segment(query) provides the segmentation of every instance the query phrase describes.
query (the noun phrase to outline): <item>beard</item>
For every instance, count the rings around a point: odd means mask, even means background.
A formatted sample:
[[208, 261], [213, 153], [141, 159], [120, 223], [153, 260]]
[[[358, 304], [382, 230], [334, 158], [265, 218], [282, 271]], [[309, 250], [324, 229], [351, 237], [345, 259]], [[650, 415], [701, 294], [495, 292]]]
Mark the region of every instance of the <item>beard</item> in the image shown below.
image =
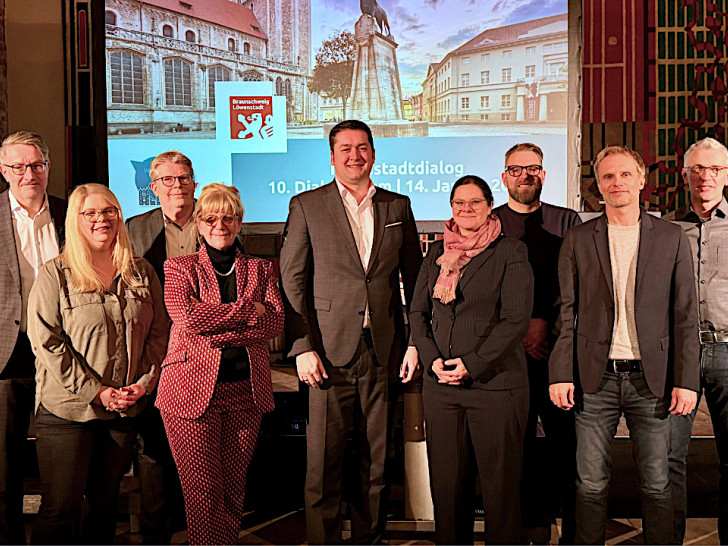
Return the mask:
[[521, 188], [519, 183], [518, 183], [512, 187], [508, 185], [508, 192], [511, 198], [512, 198], [517, 202], [525, 205], [529, 205], [536, 201], [540, 200], [540, 196], [542, 191], [542, 183], [539, 177], [529, 175], [522, 183], [532, 184], [527, 187]]

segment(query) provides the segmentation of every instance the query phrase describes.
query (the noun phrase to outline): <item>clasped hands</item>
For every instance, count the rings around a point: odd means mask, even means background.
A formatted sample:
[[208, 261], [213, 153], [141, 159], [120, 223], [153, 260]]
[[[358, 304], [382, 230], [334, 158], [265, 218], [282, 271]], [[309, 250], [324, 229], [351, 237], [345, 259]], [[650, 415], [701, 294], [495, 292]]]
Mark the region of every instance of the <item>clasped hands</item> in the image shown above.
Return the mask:
[[[445, 361], [441, 358], [436, 359], [433, 363], [432, 370], [438, 378], [438, 382], [442, 384], [457, 385], [462, 385], [469, 377], [469, 372], [460, 357], [451, 359]], [[445, 366], [450, 367], [455, 366], [451, 369], [445, 369]]]
[[100, 389], [93, 401], [96, 405], [101, 405], [108, 411], [115, 411], [121, 413], [125, 412], [147, 393], [146, 389], [142, 386], [138, 384], [134, 384], [116, 389], [112, 387], [105, 386]]

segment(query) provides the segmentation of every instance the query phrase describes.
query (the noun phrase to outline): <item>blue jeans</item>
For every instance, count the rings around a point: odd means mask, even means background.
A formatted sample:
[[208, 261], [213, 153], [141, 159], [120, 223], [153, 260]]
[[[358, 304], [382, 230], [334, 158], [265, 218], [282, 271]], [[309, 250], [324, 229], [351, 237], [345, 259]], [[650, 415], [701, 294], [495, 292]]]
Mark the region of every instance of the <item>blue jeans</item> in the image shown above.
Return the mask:
[[[701, 382], [711, 416], [719, 459], [720, 483], [718, 528], [720, 544], [728, 544], [728, 344], [707, 344], [701, 346], [701, 365], [702, 373]], [[696, 410], [689, 415], [682, 417], [670, 416], [671, 441], [669, 458], [670, 462], [670, 480], [673, 493], [674, 513], [673, 544], [682, 544], [684, 538], [687, 509], [686, 464], [689, 445]]]
[[645, 544], [666, 544], [672, 536], [672, 502], [668, 477], [668, 456], [669, 441], [668, 400], [653, 395], [648, 387], [643, 372], [617, 374], [606, 372], [598, 391], [592, 394], [584, 393], [578, 396], [575, 419], [577, 444], [576, 544], [603, 544], [605, 539], [607, 512], [607, 499], [611, 470], [611, 447], [621, 414], [625, 415], [633, 445], [633, 454], [639, 472]]

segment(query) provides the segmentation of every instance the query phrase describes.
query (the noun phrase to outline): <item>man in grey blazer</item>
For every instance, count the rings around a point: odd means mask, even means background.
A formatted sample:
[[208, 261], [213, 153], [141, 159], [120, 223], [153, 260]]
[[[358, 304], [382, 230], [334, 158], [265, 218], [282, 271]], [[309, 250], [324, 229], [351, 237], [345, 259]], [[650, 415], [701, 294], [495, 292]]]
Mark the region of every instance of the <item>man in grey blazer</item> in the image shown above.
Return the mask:
[[48, 148], [41, 135], [19, 130], [5, 138], [0, 149], [0, 170], [10, 189], [0, 194], [0, 544], [26, 544], [23, 514], [23, 479], [27, 457], [25, 451], [30, 417], [33, 411], [35, 388], [35, 359], [26, 332], [27, 298], [38, 271], [43, 263], [57, 256], [63, 242], [63, 226], [65, 219], [65, 202], [46, 194], [50, 162]]
[[599, 152], [594, 165], [599, 188], [605, 201], [605, 214], [566, 232], [559, 259], [559, 276], [562, 301], [560, 314], [561, 330], [549, 361], [551, 399], [559, 408], [576, 410], [577, 459], [576, 544], [604, 544], [607, 509], [606, 504], [610, 473], [611, 444], [621, 413], [626, 415], [641, 483], [645, 543], [668, 544], [672, 537], [673, 510], [668, 477], [669, 414], [686, 415], [695, 407], [699, 385], [699, 351], [695, 292], [689, 242], [680, 227], [648, 215], [639, 205], [640, 192], [645, 182], [645, 167], [640, 155], [627, 147], [609, 147]]
[[299, 378], [309, 386], [308, 461], [305, 494], [306, 518], [309, 542], [321, 544], [342, 543], [340, 509], [344, 453], [349, 432], [354, 431], [359, 476], [358, 489], [351, 500], [352, 543], [380, 543], [386, 522], [386, 504], [382, 498], [389, 426], [388, 403], [394, 399], [397, 370], [409, 381], [418, 366], [415, 348], [407, 348], [400, 282], [401, 275], [406, 303], [411, 300], [422, 256], [409, 198], [374, 186], [369, 178], [375, 157], [371, 131], [365, 123], [349, 119], [332, 128], [329, 137], [331, 160], [336, 176], [332, 183], [292, 198], [280, 258], [282, 287], [287, 310], [290, 356], [295, 356]]
[[[135, 254], [143, 257], [150, 262], [164, 286], [163, 264], [167, 258], [189, 254], [196, 251], [196, 233], [193, 216], [196, 184], [192, 164], [189, 158], [177, 151], [168, 151], [157, 156], [150, 165], [150, 187], [160, 202], [160, 207], [129, 219], [126, 223]], [[184, 506], [180, 482], [159, 411], [154, 405], [155, 391], [138, 420], [139, 433], [138, 464], [140, 481], [141, 513], [141, 530], [145, 544], [169, 544], [175, 531], [184, 527]]]

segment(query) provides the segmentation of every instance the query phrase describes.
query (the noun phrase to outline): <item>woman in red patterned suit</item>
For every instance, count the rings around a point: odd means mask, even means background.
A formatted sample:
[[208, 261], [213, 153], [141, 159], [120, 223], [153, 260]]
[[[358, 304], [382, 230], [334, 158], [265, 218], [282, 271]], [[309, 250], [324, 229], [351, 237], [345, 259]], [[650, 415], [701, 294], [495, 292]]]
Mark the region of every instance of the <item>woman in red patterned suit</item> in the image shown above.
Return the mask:
[[203, 189], [194, 213], [197, 229], [203, 243], [197, 253], [167, 260], [165, 264], [165, 303], [173, 323], [167, 355], [163, 363], [156, 404], [161, 413], [181, 480], [185, 500], [189, 544], [234, 544], [237, 540], [242, 516], [246, 473], [256, 443], [262, 415], [274, 408], [269, 363], [268, 341], [283, 330], [283, 306], [270, 262], [243, 255], [238, 238], [242, 223], [243, 207], [237, 189], [220, 184], [210, 184]]

